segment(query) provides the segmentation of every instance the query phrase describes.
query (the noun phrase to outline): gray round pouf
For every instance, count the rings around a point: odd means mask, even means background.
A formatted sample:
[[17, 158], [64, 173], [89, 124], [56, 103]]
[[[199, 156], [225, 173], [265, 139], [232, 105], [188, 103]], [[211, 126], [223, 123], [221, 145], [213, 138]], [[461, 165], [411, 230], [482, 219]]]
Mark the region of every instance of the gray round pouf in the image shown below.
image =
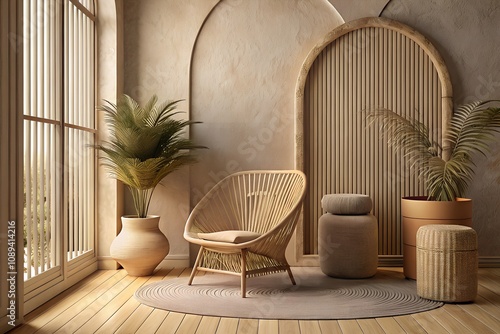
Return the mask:
[[[355, 214], [337, 214], [327, 213], [321, 216], [319, 220], [318, 233], [318, 249], [321, 269], [326, 275], [339, 278], [367, 278], [376, 274], [378, 262], [378, 228], [377, 219], [370, 213], [371, 205], [364, 210], [369, 212], [360, 215], [358, 210]], [[352, 200], [352, 195], [349, 193], [349, 199]], [[338, 193], [335, 197], [342, 197]], [[364, 202], [366, 197], [361, 198]]]

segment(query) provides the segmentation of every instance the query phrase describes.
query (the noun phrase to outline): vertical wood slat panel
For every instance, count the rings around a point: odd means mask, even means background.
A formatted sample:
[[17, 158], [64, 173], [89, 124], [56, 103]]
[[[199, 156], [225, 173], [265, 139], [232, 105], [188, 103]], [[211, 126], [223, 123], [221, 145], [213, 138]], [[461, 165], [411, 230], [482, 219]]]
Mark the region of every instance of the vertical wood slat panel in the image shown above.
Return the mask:
[[[400, 200], [401, 196], [424, 194], [425, 189], [415, 175], [410, 175], [406, 161], [387, 146], [385, 139], [379, 137], [378, 130], [371, 128], [367, 129], [362, 110], [375, 107], [388, 108], [426, 122], [430, 129], [441, 129], [441, 87], [436, 70], [428, 55], [415, 42], [399, 32], [381, 27], [370, 27], [353, 31], [336, 39], [321, 52], [311, 67], [306, 82], [304, 95], [304, 116], [304, 155], [304, 169], [310, 182], [304, 214], [304, 254], [317, 254], [317, 220], [323, 213], [320, 203], [322, 196], [328, 193], [367, 193], [373, 200], [373, 213], [377, 216], [379, 224], [379, 255], [401, 255]], [[440, 133], [434, 133], [434, 137], [438, 140]]]

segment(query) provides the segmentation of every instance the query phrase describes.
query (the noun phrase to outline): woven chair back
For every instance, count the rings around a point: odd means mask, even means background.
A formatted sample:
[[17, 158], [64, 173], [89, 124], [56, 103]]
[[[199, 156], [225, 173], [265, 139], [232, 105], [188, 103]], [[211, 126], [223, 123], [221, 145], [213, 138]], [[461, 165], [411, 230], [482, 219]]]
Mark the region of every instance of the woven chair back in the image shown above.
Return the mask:
[[287, 216], [294, 213], [299, 207], [304, 192], [305, 182], [305, 175], [299, 171], [248, 171], [233, 174], [220, 181], [198, 204], [193, 211], [198, 213], [193, 224], [193, 231], [213, 232], [227, 230], [240, 230], [251, 231], [263, 234], [271, 230]]

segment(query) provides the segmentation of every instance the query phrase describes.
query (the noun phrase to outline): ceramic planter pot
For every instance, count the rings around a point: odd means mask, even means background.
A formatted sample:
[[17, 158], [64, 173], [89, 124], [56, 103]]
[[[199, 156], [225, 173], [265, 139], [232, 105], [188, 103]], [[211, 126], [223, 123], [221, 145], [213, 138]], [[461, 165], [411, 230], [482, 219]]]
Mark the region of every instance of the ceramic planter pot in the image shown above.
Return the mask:
[[169, 251], [169, 244], [168, 240], [159, 228], [160, 216], [149, 216], [146, 218], [137, 218], [137, 216], [122, 216], [122, 230], [114, 240], [111, 245], [110, 252], [112, 258], [123, 266], [129, 275], [134, 276], [146, 276], [151, 275], [156, 267], [165, 257]]
[[430, 224], [448, 224], [472, 226], [472, 199], [459, 198], [455, 201], [428, 201], [426, 197], [403, 197], [401, 204], [403, 239], [403, 271], [406, 278], [416, 279], [417, 274], [416, 269], [416, 236], [418, 229], [422, 226]]

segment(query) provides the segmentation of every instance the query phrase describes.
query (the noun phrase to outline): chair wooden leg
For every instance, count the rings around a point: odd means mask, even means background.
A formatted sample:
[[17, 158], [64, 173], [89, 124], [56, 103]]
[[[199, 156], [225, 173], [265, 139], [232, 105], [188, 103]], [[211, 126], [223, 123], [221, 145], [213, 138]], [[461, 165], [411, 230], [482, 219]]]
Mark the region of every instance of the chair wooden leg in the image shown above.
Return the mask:
[[246, 255], [247, 251], [244, 249], [242, 249], [241, 252], [241, 297], [244, 298], [246, 297]]
[[290, 267], [288, 267], [287, 270], [289, 276], [293, 285], [296, 285], [295, 279], [294, 278]]
[[188, 283], [188, 285], [191, 285], [195, 275], [197, 271], [198, 266], [201, 258], [205, 250], [203, 246], [201, 246], [194, 264]]

